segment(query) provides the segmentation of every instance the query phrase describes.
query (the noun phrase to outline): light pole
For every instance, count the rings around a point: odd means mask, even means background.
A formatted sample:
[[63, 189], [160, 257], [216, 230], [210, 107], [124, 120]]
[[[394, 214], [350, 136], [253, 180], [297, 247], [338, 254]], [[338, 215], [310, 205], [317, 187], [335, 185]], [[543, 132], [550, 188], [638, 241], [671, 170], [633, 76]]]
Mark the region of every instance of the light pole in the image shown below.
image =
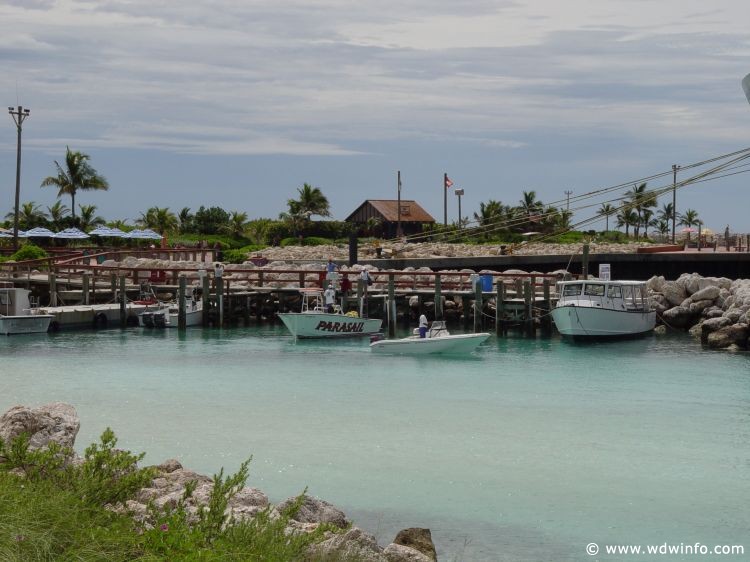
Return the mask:
[[462, 188], [456, 188], [455, 193], [458, 199], [458, 228], [461, 229], [462, 227], [461, 200], [461, 198], [464, 194], [464, 189]]
[[15, 111], [13, 107], [8, 107], [9, 112], [13, 118], [17, 128], [17, 164], [16, 177], [15, 196], [14, 219], [14, 229], [13, 240], [14, 250], [18, 250], [18, 231], [19, 215], [20, 193], [21, 150], [22, 125], [25, 120], [30, 114], [30, 110], [19, 105]]
[[676, 207], [676, 184], [677, 170], [681, 167], [673, 163], [672, 167], [673, 173], [673, 202], [672, 225], [672, 233], [671, 242], [674, 246], [675, 242], [676, 216], [677, 216]]
[[564, 192], [566, 196], [566, 211], [569, 211], [569, 205], [570, 195], [574, 192], [571, 190], [565, 190]]
[[401, 188], [402, 188], [400, 171], [397, 171], [397, 190], [398, 194], [397, 207], [397, 224], [396, 235], [398, 238], [402, 238], [401, 215]]

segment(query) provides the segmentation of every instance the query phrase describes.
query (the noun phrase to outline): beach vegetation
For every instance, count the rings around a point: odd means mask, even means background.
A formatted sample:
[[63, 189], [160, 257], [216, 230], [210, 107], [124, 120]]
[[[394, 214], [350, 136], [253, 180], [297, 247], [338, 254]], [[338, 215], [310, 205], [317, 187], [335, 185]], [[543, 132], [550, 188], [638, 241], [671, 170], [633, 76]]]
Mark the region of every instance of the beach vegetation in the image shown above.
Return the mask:
[[232, 211], [226, 224], [220, 227], [220, 230], [235, 239], [244, 238], [247, 224], [248, 222], [248, 214], [245, 212]]
[[182, 234], [192, 232], [193, 226], [194, 216], [191, 212], [190, 207], [183, 207], [180, 211], [177, 216], [179, 223], [179, 232]]
[[47, 208], [49, 227], [55, 230], [61, 230], [65, 228], [64, 222], [67, 217], [69, 210], [67, 206], [63, 204], [61, 200], [57, 200], [53, 205]]
[[[29, 202], [25, 202], [19, 205], [19, 217], [18, 224], [20, 230], [28, 230], [37, 227], [42, 227], [47, 225], [47, 215], [39, 204], [33, 201]], [[6, 214], [6, 218], [12, 225], [15, 218], [15, 210]]]
[[0, 258], [4, 261], [14, 261], [18, 262], [21, 261], [42, 259], [48, 257], [48, 253], [43, 249], [29, 242], [26, 242], [21, 245], [17, 251], [8, 257]]
[[145, 213], [141, 213], [140, 218], [135, 222], [140, 226], [152, 229], [163, 235], [177, 230], [179, 225], [179, 221], [176, 215], [167, 207], [162, 208], [154, 206], [148, 209]]
[[65, 158], [62, 166], [58, 161], [54, 161], [57, 175], [45, 177], [40, 187], [53, 186], [58, 189], [58, 198], [68, 194], [71, 198], [71, 210], [73, 219], [75, 222], [75, 197], [79, 191], [98, 190], [107, 190], [109, 186], [108, 181], [89, 164], [89, 155], [76, 151], [72, 151], [67, 146]]
[[106, 221], [103, 217], [96, 215], [97, 207], [96, 205], [79, 205], [80, 214], [78, 220], [78, 228], [84, 231], [93, 228], [104, 225]]
[[230, 216], [229, 213], [220, 207], [214, 206], [207, 208], [201, 205], [193, 217], [193, 232], [203, 234], [219, 234], [223, 228], [229, 223]]

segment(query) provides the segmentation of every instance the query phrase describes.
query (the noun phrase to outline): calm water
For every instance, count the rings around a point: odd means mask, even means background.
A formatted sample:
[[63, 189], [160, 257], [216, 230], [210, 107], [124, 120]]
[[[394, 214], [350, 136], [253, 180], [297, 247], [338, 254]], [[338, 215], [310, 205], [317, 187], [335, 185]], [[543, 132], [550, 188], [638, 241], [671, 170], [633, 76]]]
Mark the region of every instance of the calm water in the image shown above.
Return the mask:
[[[386, 545], [398, 529], [409, 526], [431, 527], [442, 560], [585, 560], [586, 543], [649, 544], [743, 544], [750, 553], [750, 356], [706, 352], [688, 338], [651, 338], [629, 342], [576, 345], [558, 340], [490, 339], [475, 356], [463, 359], [371, 357], [366, 341], [294, 343], [279, 327], [253, 329], [144, 332], [140, 329], [3, 338], [0, 342], [0, 411], [18, 403], [36, 405], [56, 400], [74, 403], [83, 421], [77, 448], [82, 449], [110, 425], [126, 449], [148, 452], [147, 462], [177, 457], [187, 467], [211, 474], [223, 466], [232, 471], [252, 453], [251, 482], [278, 501], [305, 488], [341, 507]], [[602, 555], [603, 560], [628, 558]]]

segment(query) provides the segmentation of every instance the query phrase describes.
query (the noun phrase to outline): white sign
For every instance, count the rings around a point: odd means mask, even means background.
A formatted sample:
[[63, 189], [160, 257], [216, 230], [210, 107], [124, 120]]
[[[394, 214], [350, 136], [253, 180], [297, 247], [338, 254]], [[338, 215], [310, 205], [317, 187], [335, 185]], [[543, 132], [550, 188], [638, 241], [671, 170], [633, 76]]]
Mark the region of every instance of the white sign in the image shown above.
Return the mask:
[[607, 281], [611, 280], [611, 268], [610, 264], [599, 264], [599, 273], [598, 278], [601, 280]]

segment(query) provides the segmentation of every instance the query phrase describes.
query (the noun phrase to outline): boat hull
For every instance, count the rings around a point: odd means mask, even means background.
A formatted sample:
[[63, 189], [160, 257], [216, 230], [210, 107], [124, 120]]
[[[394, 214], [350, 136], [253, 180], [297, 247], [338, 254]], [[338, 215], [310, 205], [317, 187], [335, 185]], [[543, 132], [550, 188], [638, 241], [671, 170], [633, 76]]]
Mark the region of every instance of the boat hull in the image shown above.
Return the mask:
[[0, 316], [0, 334], [5, 335], [23, 334], [46, 333], [54, 316], [50, 315], [36, 314], [31, 315], [11, 316]]
[[489, 337], [490, 333], [479, 333], [477, 334], [462, 334], [431, 338], [418, 338], [414, 337], [396, 340], [383, 340], [371, 343], [369, 348], [374, 352], [390, 354], [418, 355], [439, 354], [463, 354], [471, 352]]
[[334, 338], [367, 336], [379, 332], [383, 320], [347, 316], [340, 314], [314, 313], [283, 313], [278, 315], [291, 334], [298, 338]]
[[[178, 327], [178, 314], [170, 312], [169, 308], [164, 308], [145, 311], [139, 315], [139, 324], [144, 327], [153, 328], [159, 328]], [[202, 325], [202, 309], [191, 311], [186, 311], [186, 327], [198, 326]]]
[[552, 310], [552, 317], [558, 330], [562, 335], [577, 338], [591, 338], [626, 337], [646, 334], [655, 328], [656, 315], [655, 311], [623, 311], [577, 306], [560, 306]]

